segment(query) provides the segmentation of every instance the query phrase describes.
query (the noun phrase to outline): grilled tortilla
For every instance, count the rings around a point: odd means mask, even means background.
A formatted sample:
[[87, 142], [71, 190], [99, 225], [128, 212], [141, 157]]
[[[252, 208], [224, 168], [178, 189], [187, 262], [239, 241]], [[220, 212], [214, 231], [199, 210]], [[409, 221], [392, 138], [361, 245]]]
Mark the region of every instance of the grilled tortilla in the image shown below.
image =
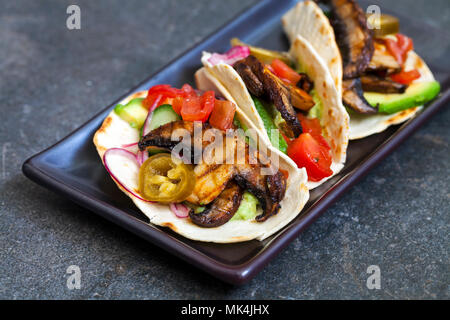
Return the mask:
[[[283, 228], [299, 214], [309, 198], [309, 193], [306, 186], [307, 175], [305, 170], [298, 170], [293, 162], [280, 154], [279, 167], [288, 173], [286, 192], [284, 199], [280, 203], [281, 207], [280, 211], [263, 222], [258, 222], [254, 220], [232, 220], [218, 227], [212, 228], [202, 228], [195, 224], [188, 218], [183, 219], [179, 218], [170, 210], [168, 205], [144, 202], [126, 191], [116, 182], [117, 186], [130, 197], [135, 204], [149, 219], [151, 224], [170, 228], [175, 232], [189, 239], [208, 242], [225, 243], [241, 242], [254, 239], [263, 240]], [[120, 148], [124, 145], [139, 141], [139, 132], [119, 117], [113, 110], [106, 118], [94, 136], [93, 142], [101, 159], [106, 151], [111, 148]], [[120, 163], [115, 163], [115, 172], [120, 171], [120, 176], [128, 186], [134, 186], [136, 192], [138, 188], [138, 173], [136, 169]], [[250, 128], [254, 127], [249, 119], [238, 109], [236, 115], [240, 122]], [[125, 104], [135, 98], [145, 97], [148, 92], [137, 92], [119, 103]], [[268, 152], [281, 153], [277, 150], [268, 147]], [[255, 142], [258, 137], [254, 136]]]

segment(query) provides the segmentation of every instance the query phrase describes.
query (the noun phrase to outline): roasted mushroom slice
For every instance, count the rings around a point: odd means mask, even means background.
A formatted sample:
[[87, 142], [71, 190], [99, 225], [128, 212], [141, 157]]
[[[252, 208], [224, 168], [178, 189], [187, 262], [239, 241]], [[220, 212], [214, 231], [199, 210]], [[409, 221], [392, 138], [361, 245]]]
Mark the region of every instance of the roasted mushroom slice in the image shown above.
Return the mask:
[[408, 86], [406, 85], [395, 82], [387, 78], [382, 78], [375, 75], [365, 75], [361, 77], [362, 90], [368, 92], [388, 93], [386, 94], [394, 93], [398, 93], [400, 94], [405, 92]]
[[[302, 128], [300, 122], [297, 117], [297, 114], [294, 108], [293, 109], [291, 90], [277, 77], [273, 74], [265, 67], [263, 74], [263, 81], [266, 94], [289, 126], [293, 133], [294, 137], [298, 137], [302, 132]], [[303, 97], [297, 95], [296, 96], [300, 101], [296, 102], [300, 104], [303, 102]]]
[[[291, 86], [291, 88], [283, 83], [277, 76], [272, 73], [255, 57], [251, 55], [237, 62], [234, 67], [242, 78], [248, 90], [257, 97], [266, 96], [270, 102], [272, 102], [280, 113], [282, 117], [288, 124], [294, 136], [297, 137], [302, 133], [301, 125], [297, 117], [296, 112], [293, 107], [292, 100], [301, 107], [305, 106], [304, 108], [311, 108], [315, 105], [311, 97], [305, 92], [298, 88]], [[263, 86], [263, 93], [259, 92], [260, 82]], [[311, 98], [312, 104], [311, 106], [307, 101], [308, 97]], [[291, 99], [291, 94], [295, 95], [294, 99]], [[303, 92], [305, 95], [301, 95], [297, 92]], [[251, 75], [249, 74], [251, 70]]]
[[372, 107], [367, 101], [364, 97], [361, 82], [361, 81], [358, 77], [357, 79], [347, 80], [343, 81], [343, 102], [345, 106], [350, 108], [354, 110], [359, 113], [368, 114], [374, 114], [378, 112], [377, 108]]
[[314, 88], [314, 84], [313, 82], [306, 73], [299, 73], [301, 77], [298, 83], [297, 82], [297, 87], [303, 90], [308, 93]]
[[338, 45], [340, 49], [344, 65], [344, 79], [352, 79], [361, 76], [367, 68], [374, 52], [374, 48], [372, 31], [368, 28], [366, 16], [355, 0], [314, 0], [317, 2], [326, 4], [330, 6], [331, 12], [330, 21], [334, 29]]
[[250, 93], [258, 97], [262, 96], [264, 93], [264, 87], [262, 82], [252, 70], [250, 66], [243, 60], [236, 62], [234, 66], [235, 69], [241, 77], [246, 85], [247, 89], [251, 92]]
[[[183, 150], [189, 150], [191, 163], [196, 164], [200, 163], [198, 156], [202, 155], [202, 151], [210, 142], [201, 140], [201, 135], [194, 135], [194, 131], [198, 130], [200, 133], [213, 127], [207, 123], [203, 123], [187, 121], [177, 121], [175, 122], [171, 122], [156, 129], [150, 132], [145, 136], [142, 137], [138, 144], [139, 149], [142, 150], [155, 148], [168, 150], [172, 150], [181, 143]], [[189, 156], [187, 155], [179, 154], [179, 156]], [[187, 133], [189, 136], [185, 136]]]
[[202, 227], [211, 228], [221, 226], [230, 220], [234, 215], [238, 209], [242, 200], [243, 192], [242, 188], [234, 182], [232, 180], [215, 200], [205, 208], [205, 210], [196, 214], [194, 210], [190, 210], [189, 215], [193, 223]]
[[235, 178], [235, 180], [240, 186], [253, 194], [258, 200], [263, 210], [263, 213], [255, 218], [257, 222], [262, 222], [266, 220], [270, 217], [278, 213], [279, 209], [281, 208], [280, 203], [285, 194], [286, 188], [286, 181], [282, 173], [279, 170], [275, 175], [262, 176], [259, 170], [253, 170], [252, 166], [248, 165], [242, 165], [237, 167], [238, 173]]

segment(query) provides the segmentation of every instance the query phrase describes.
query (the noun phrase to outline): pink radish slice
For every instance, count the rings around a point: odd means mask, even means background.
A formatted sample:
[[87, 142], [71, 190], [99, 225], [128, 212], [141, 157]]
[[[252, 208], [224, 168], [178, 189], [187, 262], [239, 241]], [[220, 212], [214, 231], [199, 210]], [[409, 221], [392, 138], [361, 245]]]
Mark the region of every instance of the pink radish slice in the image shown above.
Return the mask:
[[142, 130], [142, 136], [146, 136], [151, 130], [150, 131], [150, 126], [152, 118], [153, 112], [158, 106], [162, 98], [162, 95], [159, 95], [155, 100], [153, 104], [150, 108]]
[[134, 142], [136, 143], [127, 144], [120, 146], [125, 149], [131, 148], [138, 145], [138, 142]]
[[145, 202], [152, 203], [154, 202], [145, 199], [138, 195], [136, 190], [138, 190], [139, 171], [140, 165], [139, 165], [135, 154], [127, 150], [119, 148], [111, 148], [106, 151], [103, 156], [103, 161], [106, 169], [113, 179], [124, 189], [135, 197]]
[[227, 52], [223, 54], [214, 53], [208, 60], [212, 65], [216, 65], [222, 62], [227, 64], [232, 65], [238, 61], [243, 59], [249, 56], [250, 54], [250, 50], [248, 47], [244, 46], [236, 46], [232, 48]]
[[187, 218], [189, 215], [190, 208], [189, 208], [183, 204], [172, 203], [169, 205], [172, 212], [179, 218]]

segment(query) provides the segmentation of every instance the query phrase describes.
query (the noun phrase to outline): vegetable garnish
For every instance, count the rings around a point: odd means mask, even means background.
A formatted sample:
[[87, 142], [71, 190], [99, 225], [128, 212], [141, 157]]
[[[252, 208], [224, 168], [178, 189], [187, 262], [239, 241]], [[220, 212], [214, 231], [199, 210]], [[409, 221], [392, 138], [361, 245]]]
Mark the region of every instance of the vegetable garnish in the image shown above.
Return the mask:
[[213, 91], [207, 91], [200, 97], [196, 94], [185, 97], [181, 110], [181, 115], [184, 121], [197, 121], [206, 122], [208, 119], [214, 107], [215, 101], [215, 95]]
[[169, 206], [172, 212], [179, 218], [185, 218], [189, 217], [189, 212], [191, 209], [185, 205], [184, 204], [176, 203], [170, 203]]
[[133, 143], [122, 145], [122, 148], [126, 149], [134, 147], [137, 147], [138, 143], [139, 142], [134, 142], [136, 143]]
[[386, 47], [390, 53], [397, 61], [402, 67], [405, 62], [409, 51], [413, 50], [414, 47], [412, 39], [404, 35], [400, 34], [395, 35], [397, 41], [390, 38], [385, 38], [384, 41]]
[[287, 65], [287, 64], [282, 61], [278, 59], [274, 59], [271, 64], [271, 67], [274, 73], [281, 79], [285, 82], [289, 82], [288, 83], [293, 85], [294, 87], [300, 81], [301, 77], [302, 76]]
[[[152, 103], [153, 104], [149, 107], [149, 111], [146, 119], [143, 126], [142, 131], [142, 135], [145, 135], [151, 131], [150, 124], [152, 119], [153, 111], [159, 106], [160, 102], [163, 98], [163, 96], [162, 94], [158, 94], [160, 95], [156, 96]], [[145, 102], [148, 99], [144, 100], [144, 105], [145, 103]]]
[[408, 85], [412, 83], [415, 80], [420, 78], [421, 76], [420, 72], [418, 70], [414, 69], [415, 70], [407, 71], [402, 71], [399, 73], [394, 74], [389, 77], [394, 81], [399, 83]]
[[172, 158], [171, 154], [161, 153], [153, 156], [146, 160], [139, 170], [139, 190], [145, 199], [162, 203], [171, 203], [184, 201], [192, 192], [195, 186], [196, 178], [192, 167], [183, 163], [181, 160]]
[[250, 54], [250, 49], [246, 46], [234, 46], [227, 52], [223, 54], [214, 53], [210, 58], [208, 61], [213, 65], [216, 65], [221, 63], [225, 63], [231, 65], [232, 65], [236, 62], [249, 56]]
[[306, 170], [310, 181], [316, 182], [332, 175], [334, 173], [330, 168], [332, 161], [329, 148], [327, 148], [321, 144], [309, 133], [303, 133], [289, 144], [288, 151], [289, 156], [297, 165], [300, 168], [304, 167]]
[[154, 109], [160, 105], [165, 104], [171, 104], [173, 99], [179, 95], [179, 89], [173, 88], [169, 85], [157, 85], [152, 87], [148, 91], [147, 97], [144, 99], [143, 103], [149, 110]]
[[232, 127], [235, 114], [236, 110], [236, 106], [232, 102], [223, 100], [215, 100], [214, 108], [209, 119], [209, 123], [214, 127], [223, 130], [227, 130]]
[[[212, 126], [222, 130], [226, 130], [231, 128], [236, 108], [231, 102], [223, 100], [216, 99], [214, 91], [208, 91], [204, 92], [193, 89], [190, 85], [186, 84], [180, 89], [172, 88], [167, 85], [161, 85], [153, 87], [149, 90], [149, 94], [146, 99], [149, 113], [145, 122], [142, 134], [145, 135], [153, 129], [150, 124], [152, 120], [153, 112], [156, 108], [166, 106], [160, 102], [170, 100], [170, 105], [175, 113], [181, 116], [184, 121], [198, 121], [205, 122], [209, 119]], [[148, 106], [148, 102], [152, 102], [152, 106]]]

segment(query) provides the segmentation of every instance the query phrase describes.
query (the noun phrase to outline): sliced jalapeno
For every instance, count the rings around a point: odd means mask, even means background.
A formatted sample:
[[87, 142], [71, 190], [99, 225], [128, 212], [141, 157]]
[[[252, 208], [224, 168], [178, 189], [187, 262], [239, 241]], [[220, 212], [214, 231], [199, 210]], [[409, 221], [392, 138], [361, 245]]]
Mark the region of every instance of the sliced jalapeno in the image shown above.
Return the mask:
[[171, 155], [166, 153], [161, 153], [153, 156], [146, 160], [141, 167], [139, 173], [139, 190], [143, 197], [148, 200], [163, 203], [183, 202], [192, 192], [195, 186], [196, 178], [192, 166], [185, 164], [179, 159], [172, 159]]

